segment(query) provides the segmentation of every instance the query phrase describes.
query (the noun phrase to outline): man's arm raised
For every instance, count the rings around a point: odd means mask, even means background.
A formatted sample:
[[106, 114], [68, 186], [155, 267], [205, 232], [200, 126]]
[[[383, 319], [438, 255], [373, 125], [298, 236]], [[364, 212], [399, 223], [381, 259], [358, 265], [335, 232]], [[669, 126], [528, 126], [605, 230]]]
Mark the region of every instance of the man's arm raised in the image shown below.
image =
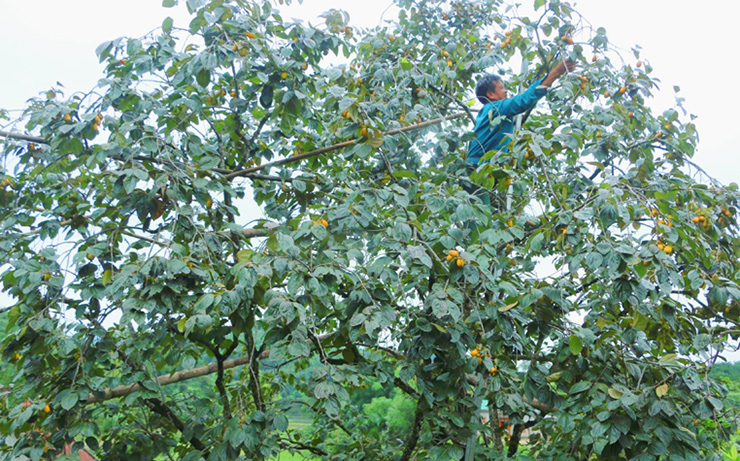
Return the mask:
[[576, 63], [569, 60], [560, 61], [557, 65], [545, 78], [540, 85], [543, 86], [550, 87], [560, 76], [575, 69]]

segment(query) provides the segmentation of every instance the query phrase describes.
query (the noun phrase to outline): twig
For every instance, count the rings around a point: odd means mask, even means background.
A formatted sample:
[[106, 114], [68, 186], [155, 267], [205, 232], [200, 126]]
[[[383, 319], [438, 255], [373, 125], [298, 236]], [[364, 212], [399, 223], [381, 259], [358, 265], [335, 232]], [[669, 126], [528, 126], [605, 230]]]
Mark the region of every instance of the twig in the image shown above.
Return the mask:
[[429, 88], [438, 93], [446, 97], [458, 105], [463, 110], [464, 110], [467, 115], [469, 120], [475, 125], [477, 119], [473, 115], [468, 106], [457, 98], [453, 96], [434, 86], [430, 85]]

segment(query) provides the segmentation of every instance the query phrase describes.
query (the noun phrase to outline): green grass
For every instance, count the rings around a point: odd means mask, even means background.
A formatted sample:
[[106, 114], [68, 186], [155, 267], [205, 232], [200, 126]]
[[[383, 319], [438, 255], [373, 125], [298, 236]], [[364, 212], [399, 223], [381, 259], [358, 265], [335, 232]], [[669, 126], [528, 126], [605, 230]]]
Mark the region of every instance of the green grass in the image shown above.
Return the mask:
[[300, 417], [290, 417], [289, 420], [289, 429], [301, 429], [311, 424], [311, 419], [307, 417], [306, 418]]
[[288, 451], [282, 451], [274, 461], [302, 461], [306, 460], [311, 459], [309, 453], [305, 451], [297, 452], [294, 454], [292, 454]]

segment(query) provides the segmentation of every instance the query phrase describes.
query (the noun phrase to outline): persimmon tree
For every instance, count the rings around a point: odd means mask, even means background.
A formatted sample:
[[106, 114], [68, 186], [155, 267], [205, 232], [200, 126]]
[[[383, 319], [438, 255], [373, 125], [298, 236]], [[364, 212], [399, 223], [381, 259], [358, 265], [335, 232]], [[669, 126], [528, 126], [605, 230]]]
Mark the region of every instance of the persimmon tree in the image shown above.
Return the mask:
[[[104, 43], [96, 50], [106, 70], [96, 90], [68, 96], [56, 88], [35, 99], [5, 135], [0, 221], [3, 289], [14, 298], [1, 357], [16, 375], [0, 420], [5, 452], [40, 459], [67, 443], [84, 444], [103, 459], [272, 459], [285, 449], [321, 459], [495, 459], [517, 454], [523, 429], [532, 428], [527, 450], [536, 459], [711, 459], [736, 427], [722, 404], [726, 389], [708, 377], [708, 369], [739, 337], [737, 186], [716, 183], [691, 162], [698, 136], [679, 105], [658, 113], [646, 104], [657, 85], [647, 58], [616, 54], [603, 29], [591, 27], [566, 1], [536, 0], [533, 18], [519, 16], [500, 1], [396, 1], [398, 19], [371, 31], [354, 28], [342, 11], [328, 11], [319, 25], [287, 21], [274, 3], [239, 0], [186, 0], [194, 19], [185, 30], [166, 20], [155, 34]], [[471, 168], [464, 160], [474, 115], [469, 104], [476, 79], [485, 71], [501, 70], [511, 86], [526, 86], [566, 56], [579, 62], [577, 71], [563, 78], [519, 129], [508, 152], [490, 152], [481, 167]], [[371, 379], [401, 390], [413, 403], [413, 424], [402, 437], [388, 438], [363, 430], [363, 412], [349, 397]], [[315, 434], [302, 436], [285, 415], [296, 407], [312, 415]], [[264, 218], [246, 222], [246, 195], [258, 202]], [[511, 436], [495, 422], [497, 413], [510, 417]], [[303, 399], [282, 398], [286, 385], [302, 393]], [[487, 400], [494, 422], [481, 418], [482, 401]], [[170, 382], [197, 378], [199, 390]], [[297, 372], [311, 366], [310, 380], [296, 380]], [[344, 146], [318, 155], [302, 155], [333, 145]]]

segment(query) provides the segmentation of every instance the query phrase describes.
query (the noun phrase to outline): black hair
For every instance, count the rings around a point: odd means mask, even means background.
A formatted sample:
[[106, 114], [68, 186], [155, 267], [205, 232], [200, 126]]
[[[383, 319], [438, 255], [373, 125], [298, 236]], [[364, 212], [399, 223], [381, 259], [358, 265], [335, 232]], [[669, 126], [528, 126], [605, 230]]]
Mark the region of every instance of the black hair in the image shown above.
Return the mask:
[[475, 89], [477, 99], [483, 104], [490, 102], [490, 100], [487, 96], [488, 91], [495, 91], [496, 87], [496, 82], [501, 81], [501, 77], [497, 75], [491, 74], [486, 74], [478, 80]]

